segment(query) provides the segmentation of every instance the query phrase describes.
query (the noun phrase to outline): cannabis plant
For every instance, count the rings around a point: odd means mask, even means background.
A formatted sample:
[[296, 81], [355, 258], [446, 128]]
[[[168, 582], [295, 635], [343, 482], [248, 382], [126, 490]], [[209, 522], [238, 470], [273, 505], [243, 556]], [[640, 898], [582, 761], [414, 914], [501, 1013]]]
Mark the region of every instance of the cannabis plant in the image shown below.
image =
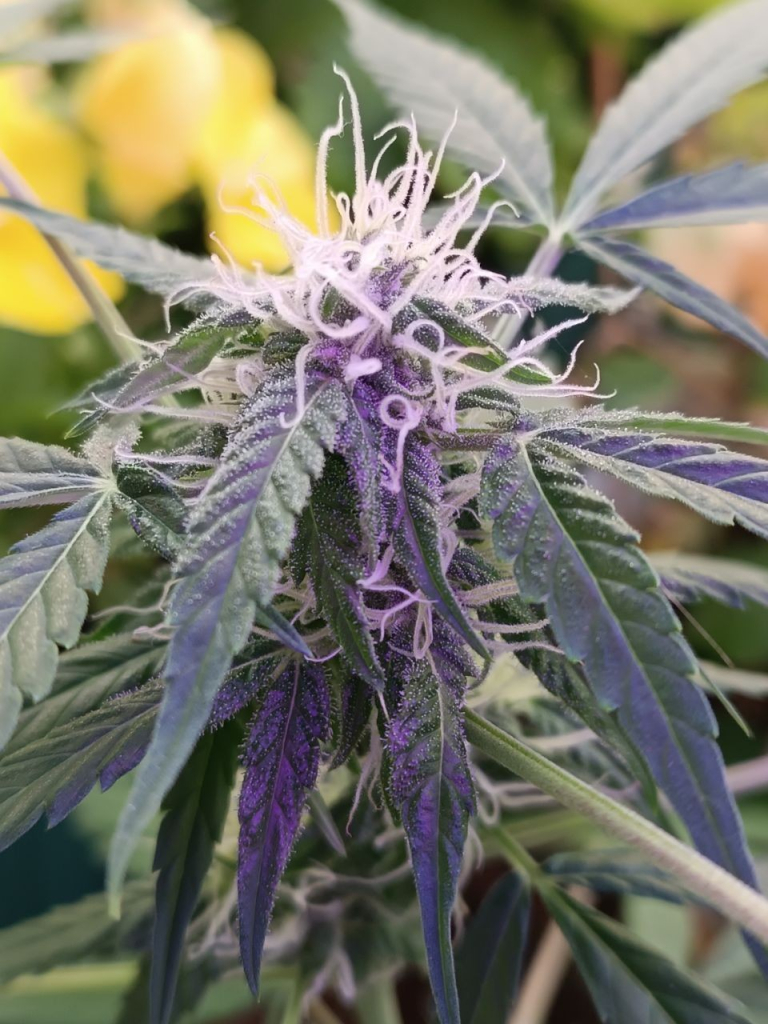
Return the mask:
[[[709, 681], [684, 637], [675, 608], [708, 597], [733, 605], [768, 600], [768, 580], [754, 567], [686, 556], [651, 559], [598, 484], [607, 474], [657, 497], [680, 500], [710, 520], [768, 536], [768, 462], [719, 443], [766, 444], [768, 433], [746, 425], [602, 407], [599, 373], [580, 368], [577, 346], [565, 367], [552, 368], [546, 343], [590, 314], [613, 314], [637, 291], [562, 282], [551, 275], [570, 245], [768, 354], [768, 341], [732, 307], [615, 233], [643, 227], [765, 218], [768, 204], [767, 168], [738, 166], [668, 181], [607, 210], [603, 199], [615, 185], [768, 68], [768, 2], [760, 0], [725, 8], [672, 43], [630, 84], [599, 125], [560, 213], [556, 213], [546, 132], [515, 88], [471, 55], [355, 0], [337, 0], [351, 27], [353, 51], [405, 117], [384, 128], [374, 160], [367, 153], [358, 101], [345, 71], [338, 120], [318, 142], [316, 232], [290, 217], [269, 183], [254, 175], [254, 217], [278, 233], [292, 261], [284, 275], [188, 256], [150, 240], [37, 208], [8, 167], [4, 205], [40, 226], [72, 266], [68, 248], [193, 312], [185, 328], [157, 341], [137, 341], [83, 276], [78, 277], [110, 340], [132, 355], [72, 402], [80, 451], [10, 439], [0, 445], [1, 506], [63, 505], [48, 526], [22, 540], [0, 566], [0, 842], [11, 844], [43, 815], [55, 826], [99, 781], [104, 789], [134, 770], [133, 790], [116, 830], [107, 872], [111, 909], [117, 914], [131, 853], [159, 812], [154, 913], [144, 883], [131, 881], [123, 919], [129, 949], [150, 951], [146, 982], [151, 1022], [169, 1021], [180, 968], [201, 988], [212, 961], [231, 965], [231, 903], [207, 873], [223, 834], [238, 760], [237, 933], [244, 974], [258, 994], [265, 947], [272, 963], [315, 949], [315, 988], [331, 980], [351, 997], [372, 968], [361, 961], [386, 917], [384, 900], [359, 895], [384, 889], [410, 931], [405, 838], [438, 1018], [445, 1024], [502, 1022], [515, 992], [532, 887], [565, 933], [603, 1021], [730, 1022], [744, 1020], [732, 1001], [637, 942], [621, 925], [572, 898], [566, 882], [706, 902], [739, 925], [762, 972], [768, 970], [768, 916], [724, 769], [705, 686]], [[528, 783], [635, 849], [540, 866], [500, 827]], [[121, 515], [156, 558], [156, 570], [132, 602], [76, 645]], [[516, 869], [489, 898], [461, 949], [458, 989], [452, 949], [452, 919], [469, 829], [474, 849], [501, 849]], [[527, 274], [511, 278], [482, 268], [476, 249], [497, 213], [506, 225], [546, 232]], [[328, 148], [351, 127], [355, 191], [328, 197]], [[505, 655], [537, 678], [547, 697], [517, 715], [510, 692], [522, 677]], [[432, 205], [446, 156], [471, 169], [463, 186]], [[583, 744], [548, 757], [529, 738], [567, 733], [578, 722]], [[581, 313], [548, 329], [537, 326], [536, 312], [557, 305]], [[390, 147], [399, 139], [404, 160], [385, 173]], [[390, 958], [417, 956], [403, 935]]]

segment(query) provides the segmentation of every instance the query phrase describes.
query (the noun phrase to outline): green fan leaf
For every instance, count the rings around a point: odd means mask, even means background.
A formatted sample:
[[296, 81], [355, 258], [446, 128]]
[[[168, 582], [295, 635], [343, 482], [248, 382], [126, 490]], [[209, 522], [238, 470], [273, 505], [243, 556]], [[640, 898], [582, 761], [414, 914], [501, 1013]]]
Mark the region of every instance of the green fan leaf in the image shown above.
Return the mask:
[[414, 115], [421, 131], [436, 142], [443, 137], [456, 113], [457, 120], [448, 142], [448, 152], [458, 160], [485, 174], [499, 173], [494, 184], [504, 196], [522, 204], [541, 223], [549, 223], [552, 216], [552, 163], [545, 126], [516, 87], [467, 50], [371, 5], [352, 0], [335, 0], [349, 22], [353, 53], [389, 97], [406, 116]]
[[86, 496], [94, 490], [103, 489], [105, 481], [99, 469], [62, 447], [44, 445], [14, 438], [0, 438], [0, 508], [21, 507], [52, 504], [68, 504]]
[[309, 498], [311, 482], [322, 474], [326, 452], [334, 447], [338, 425], [345, 417], [347, 406], [341, 385], [332, 380], [308, 381], [304, 407], [297, 416], [295, 383], [292, 375], [282, 374], [269, 377], [249, 401], [224, 453], [221, 464], [193, 509], [189, 530], [189, 543], [178, 562], [179, 580], [172, 593], [168, 622], [174, 627], [165, 674], [167, 685], [162, 709], [150, 749], [137, 774], [133, 794], [118, 825], [113, 841], [108, 880], [115, 899], [132, 849], [184, 765], [206, 723], [214, 699], [235, 656], [247, 642], [257, 609], [269, 607], [292, 538], [295, 521]]
[[601, 913], [578, 902], [564, 892], [552, 886], [540, 886], [540, 895], [568, 941], [575, 960], [587, 985], [601, 1020], [609, 1024], [701, 1024], [749, 1024], [738, 1004], [723, 993], [699, 980], [638, 940], [620, 924]]
[[38, 701], [49, 692], [56, 672], [58, 646], [72, 647], [77, 640], [87, 611], [87, 590], [99, 591], [108, 555], [108, 529], [111, 511], [111, 492], [101, 489], [59, 513], [49, 525], [17, 544], [12, 553], [0, 561], [0, 749], [6, 744], [15, 727], [24, 695]]
[[119, 634], [104, 640], [88, 643], [60, 656], [51, 694], [45, 700], [22, 711], [15, 731], [3, 753], [8, 755], [45, 737], [54, 730], [98, 707], [109, 698], [133, 689], [146, 682], [160, 670], [165, 655], [166, 645], [158, 641], [140, 640], [129, 634]]
[[159, 871], [156, 890], [156, 909], [151, 951], [150, 996], [150, 1024], [166, 1024], [171, 1019], [175, 991], [181, 965], [185, 935], [199, 898], [205, 876], [211, 863], [215, 844], [221, 840], [235, 771], [239, 729], [227, 724], [218, 731], [202, 737], [163, 805], [165, 813], [158, 835], [154, 866]]
[[89, 895], [76, 902], [57, 907], [39, 916], [0, 930], [0, 984], [4, 985], [22, 974], [41, 973], [57, 966], [99, 956], [113, 955], [122, 948], [129, 949], [148, 929], [152, 912], [152, 887], [146, 880], [129, 882], [126, 914], [118, 921], [109, 917], [105, 895], [101, 893]]
[[159, 708], [162, 691], [160, 685], [147, 685], [125, 696], [108, 701], [101, 707], [65, 724], [0, 758], [0, 849], [5, 849], [27, 831], [45, 814], [50, 828], [62, 821], [99, 780], [105, 789], [137, 764], [147, 747]]
[[710, 708], [693, 681], [695, 663], [672, 610], [660, 590], [657, 577], [636, 544], [637, 538], [604, 498], [592, 491], [578, 474], [540, 452], [526, 450], [513, 436], [498, 443], [486, 464], [481, 495], [481, 512], [493, 520], [493, 540], [498, 556], [513, 561], [515, 577], [524, 600], [545, 605], [553, 631], [566, 657], [581, 662], [595, 700], [615, 717], [647, 761], [660, 787], [666, 792], [700, 850], [750, 884], [755, 885], [754, 869], [745, 845], [741, 823], [724, 778], [722, 758], [715, 739], [716, 727]]
[[519, 875], [510, 873], [499, 880], [486, 895], [478, 911], [469, 923], [456, 954], [456, 973], [462, 1024], [507, 1024], [515, 1001], [526, 944], [530, 909], [530, 894], [528, 888]]

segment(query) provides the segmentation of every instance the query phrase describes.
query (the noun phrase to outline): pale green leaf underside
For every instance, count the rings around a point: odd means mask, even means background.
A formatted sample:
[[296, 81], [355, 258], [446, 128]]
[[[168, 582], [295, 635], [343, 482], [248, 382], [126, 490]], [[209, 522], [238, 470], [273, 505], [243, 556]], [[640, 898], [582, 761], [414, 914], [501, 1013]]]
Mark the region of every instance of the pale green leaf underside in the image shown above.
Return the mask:
[[87, 611], [87, 591], [99, 591], [108, 555], [108, 527], [111, 509], [111, 496], [105, 490], [84, 498], [57, 516], [47, 527], [22, 541], [13, 552], [0, 562], [0, 740], [0, 749], [5, 745], [15, 726], [24, 695], [37, 701], [49, 692], [56, 670], [59, 646], [70, 647], [76, 642]]
[[733, 94], [760, 79], [768, 68], [768, 1], [748, 0], [742, 3], [726, 5], [675, 39], [648, 63], [607, 110], [590, 143], [574, 178], [562, 219], [571, 231], [590, 216], [606, 191], [628, 174], [680, 137], [686, 130], [724, 105]]
[[560, 410], [546, 417], [545, 422], [551, 429], [569, 426], [597, 427], [607, 430], [615, 429], [624, 430], [650, 431], [678, 436], [686, 436], [725, 442], [760, 445], [768, 447], [768, 429], [746, 424], [707, 418], [688, 417], [678, 413], [657, 413], [636, 409], [617, 410], [599, 407], [578, 410]]
[[0, 438], [0, 508], [21, 507], [49, 504], [65, 504], [75, 501], [96, 489], [103, 488], [104, 479], [96, 468], [63, 447], [44, 445], [15, 438]]
[[457, 112], [457, 122], [448, 142], [448, 153], [470, 168], [488, 175], [500, 171], [494, 186], [506, 197], [524, 205], [542, 223], [549, 223], [552, 217], [552, 165], [545, 125], [533, 112], [529, 103], [511, 82], [466, 49], [382, 10], [355, 0], [334, 0], [347, 17], [351, 32], [351, 45], [356, 57], [406, 118], [413, 114], [420, 132], [435, 141], [442, 139]]

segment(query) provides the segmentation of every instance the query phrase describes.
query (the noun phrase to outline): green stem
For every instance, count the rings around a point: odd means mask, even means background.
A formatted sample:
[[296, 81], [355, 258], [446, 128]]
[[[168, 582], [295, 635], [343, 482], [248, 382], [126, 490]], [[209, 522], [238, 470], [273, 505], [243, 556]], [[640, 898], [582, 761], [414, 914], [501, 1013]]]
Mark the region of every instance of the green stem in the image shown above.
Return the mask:
[[[118, 360], [122, 362], [132, 362], [143, 356], [142, 350], [133, 339], [132, 332], [116, 307], [96, 281], [71, 253], [65, 245], [52, 236], [42, 233], [45, 240], [88, 305], [95, 321], [104, 334]], [[9, 197], [39, 206], [40, 200], [8, 159], [0, 151], [0, 184], [7, 190]]]
[[693, 849], [685, 845], [637, 813], [567, 772], [524, 743], [485, 720], [469, 709], [466, 713], [467, 738], [477, 749], [551, 796], [563, 805], [590, 818], [612, 835], [645, 854], [654, 863], [666, 869], [683, 883], [685, 887], [719, 910], [724, 915], [768, 944], [768, 901], [763, 896]]
[[[544, 278], [551, 277], [558, 265], [563, 255], [563, 251], [559, 238], [549, 235], [542, 240], [526, 268], [525, 275]], [[526, 321], [526, 317], [509, 314], [500, 318], [492, 339], [501, 348], [508, 351], [518, 338]]]
[[387, 975], [370, 981], [360, 991], [356, 1007], [360, 1020], [368, 1024], [401, 1024], [402, 1020], [396, 992], [395, 981], [392, 976]]

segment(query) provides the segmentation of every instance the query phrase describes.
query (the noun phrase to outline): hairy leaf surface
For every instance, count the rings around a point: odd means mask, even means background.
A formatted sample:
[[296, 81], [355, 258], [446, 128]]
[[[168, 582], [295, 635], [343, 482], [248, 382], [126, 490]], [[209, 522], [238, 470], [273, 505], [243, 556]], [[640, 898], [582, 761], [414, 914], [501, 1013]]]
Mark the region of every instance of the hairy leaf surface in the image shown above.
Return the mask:
[[376, 689], [383, 688], [383, 673], [377, 656], [365, 613], [358, 581], [367, 575], [365, 552], [362, 542], [358, 504], [344, 462], [337, 456], [331, 456], [322, 477], [314, 486], [307, 509], [309, 536], [309, 566], [314, 592], [335, 639], [342, 649], [342, 655], [354, 671]]
[[63, 447], [45, 445], [14, 438], [0, 438], [0, 508], [21, 507], [52, 504], [67, 504], [86, 496], [93, 491], [104, 487], [105, 481], [98, 469]]
[[696, 664], [680, 633], [679, 624], [658, 586], [658, 578], [636, 545], [636, 536], [619, 517], [606, 499], [592, 491], [577, 473], [535, 452], [528, 452], [513, 438], [499, 442], [487, 461], [481, 497], [483, 513], [492, 519], [494, 545], [499, 556], [513, 561], [515, 574], [523, 599], [545, 605], [554, 634], [567, 657], [582, 662], [589, 683], [601, 708], [612, 713], [646, 758], [656, 779], [687, 826], [698, 849], [754, 886], [754, 870], [745, 845], [741, 823], [724, 778], [722, 756], [715, 740], [715, 721], [705, 698], [692, 682]]
[[552, 170], [550, 150], [544, 123], [533, 112], [529, 103], [513, 84], [469, 51], [390, 14], [356, 0], [335, 0], [349, 21], [352, 50], [368, 72], [406, 117], [414, 114], [420, 131], [435, 141], [441, 140], [457, 113], [457, 120], [447, 144], [451, 156], [484, 174], [499, 172], [494, 184], [504, 196], [520, 202], [541, 223], [549, 223], [552, 215]]
[[594, 469], [606, 472], [652, 495], [682, 501], [703, 516], [721, 525], [740, 525], [764, 537], [768, 537], [768, 462], [749, 456], [732, 453], [720, 446], [685, 440], [674, 440], [663, 436], [575, 428], [549, 432], [533, 442], [532, 447], [580, 462]]
[[689, 128], [724, 105], [733, 94], [762, 78], [768, 68], [768, 38], [764, 30], [768, 9], [765, 0], [749, 0], [719, 9], [687, 30], [662, 49], [629, 83], [616, 101], [609, 106], [591, 140], [573, 181], [564, 209], [564, 220], [571, 229], [587, 219], [607, 190], [681, 136]]
[[421, 912], [429, 971], [441, 1024], [459, 1024], [459, 1009], [454, 972], [450, 925], [468, 820], [474, 806], [473, 789], [467, 761], [461, 705], [462, 694], [426, 669], [416, 666], [404, 684], [399, 705], [392, 715], [387, 734], [387, 744], [391, 762], [390, 786], [392, 798], [401, 815], [408, 841]]
[[241, 953], [246, 976], [254, 993], [258, 992], [262, 953], [277, 886], [288, 859], [299, 828], [308, 792], [314, 787], [319, 766], [320, 742], [327, 735], [329, 716], [329, 698], [326, 682], [319, 666], [291, 664], [267, 691], [247, 737], [244, 755], [245, 774], [241, 792], [239, 811], [241, 827], [239, 845], [238, 885]]
[[657, 413], [636, 409], [610, 409], [597, 406], [574, 410], [558, 410], [554, 414], [542, 417], [542, 423], [549, 428], [561, 429], [568, 426], [595, 427], [606, 430], [647, 431], [736, 443], [768, 446], [768, 430], [745, 423], [738, 423], [706, 418], [688, 417], [678, 413]]
[[108, 528], [111, 510], [111, 497], [105, 490], [80, 499], [77, 503], [57, 514], [49, 525], [18, 543], [11, 554], [0, 560], [0, 749], [8, 741], [16, 724], [24, 695], [37, 701], [49, 692], [56, 670], [59, 646], [70, 647], [77, 641], [87, 610], [87, 590], [99, 591], [108, 555]]
[[190, 542], [178, 564], [179, 583], [174, 587], [168, 620], [175, 629], [169, 648], [165, 677], [167, 682], [163, 706], [150, 750], [137, 774], [133, 796], [118, 825], [113, 842], [108, 879], [113, 894], [117, 895], [131, 849], [180, 771], [206, 723], [214, 699], [235, 655], [246, 644], [257, 609], [268, 607], [292, 538], [295, 519], [308, 500], [311, 482], [322, 472], [326, 451], [334, 446], [337, 426], [347, 410], [336, 381], [322, 381], [308, 391], [302, 415], [296, 416], [294, 378], [283, 375], [269, 378], [250, 400], [223, 456], [222, 463], [194, 508], [190, 524]]

